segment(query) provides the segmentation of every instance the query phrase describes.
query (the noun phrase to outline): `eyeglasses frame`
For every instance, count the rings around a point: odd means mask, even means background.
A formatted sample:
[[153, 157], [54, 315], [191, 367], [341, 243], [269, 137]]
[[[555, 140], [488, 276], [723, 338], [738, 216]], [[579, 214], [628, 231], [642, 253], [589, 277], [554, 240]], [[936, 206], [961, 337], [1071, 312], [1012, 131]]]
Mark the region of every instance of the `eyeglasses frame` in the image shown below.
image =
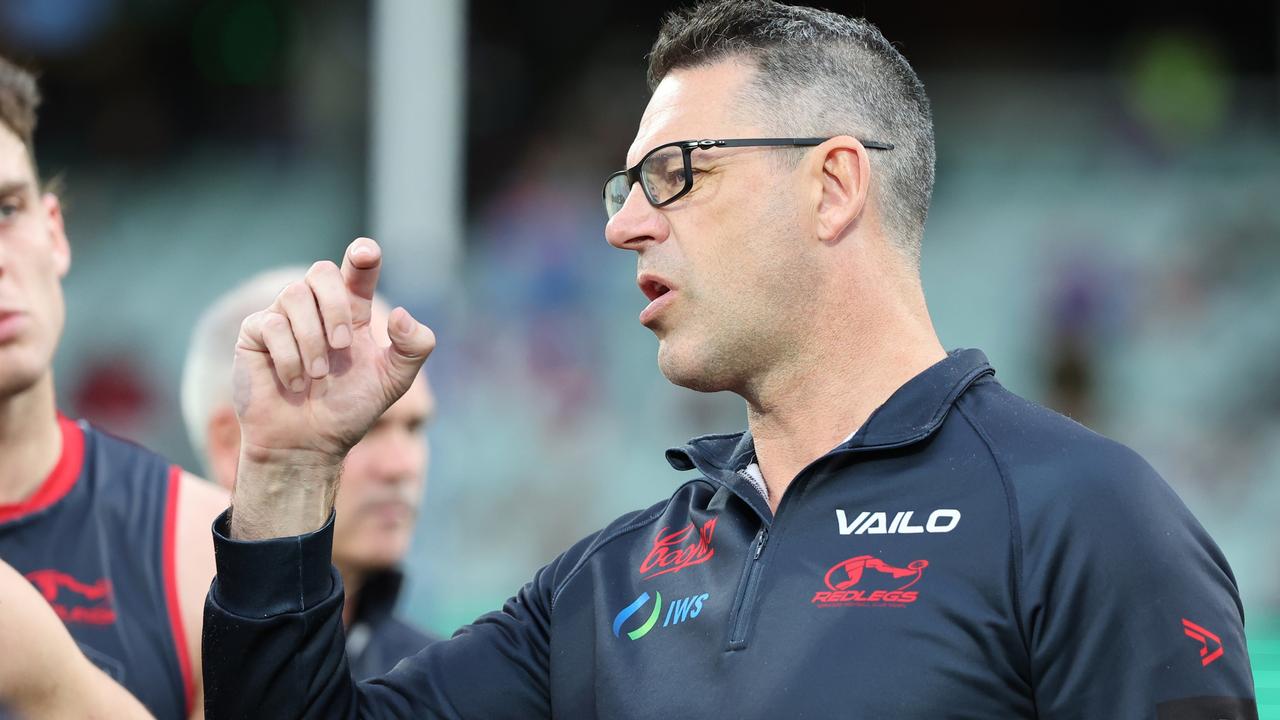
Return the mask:
[[[616, 177], [625, 176], [628, 181], [628, 190], [638, 182], [647, 201], [655, 208], [663, 207], [678, 200], [692, 190], [693, 176], [691, 157], [694, 150], [718, 148], [751, 147], [814, 147], [833, 138], [829, 137], [821, 138], [811, 137], [807, 138], [756, 138], [687, 140], [665, 143], [650, 150], [632, 167], [612, 173], [605, 181], [602, 192], [608, 213], [608, 188]], [[683, 188], [669, 199], [659, 202], [654, 199], [645, 184], [641, 180], [640, 169], [648, 159], [656, 153], [669, 147], [677, 147], [682, 149], [684, 182]], [[895, 146], [888, 142], [858, 139], [864, 148], [878, 150], [892, 150]], [[613, 217], [617, 212], [608, 215]]]

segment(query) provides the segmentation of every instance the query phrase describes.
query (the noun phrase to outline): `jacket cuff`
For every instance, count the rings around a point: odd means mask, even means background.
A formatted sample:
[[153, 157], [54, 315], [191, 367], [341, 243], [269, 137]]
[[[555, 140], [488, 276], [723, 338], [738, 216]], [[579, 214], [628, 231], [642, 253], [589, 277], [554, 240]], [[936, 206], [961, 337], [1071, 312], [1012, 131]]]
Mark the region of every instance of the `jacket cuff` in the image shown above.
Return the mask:
[[300, 613], [312, 608], [342, 588], [331, 563], [334, 516], [333, 512], [324, 526], [310, 534], [257, 541], [232, 540], [229, 531], [230, 510], [226, 510], [215, 520], [212, 526], [217, 573], [210, 591], [211, 599], [225, 611], [247, 618], [265, 618], [283, 614]]

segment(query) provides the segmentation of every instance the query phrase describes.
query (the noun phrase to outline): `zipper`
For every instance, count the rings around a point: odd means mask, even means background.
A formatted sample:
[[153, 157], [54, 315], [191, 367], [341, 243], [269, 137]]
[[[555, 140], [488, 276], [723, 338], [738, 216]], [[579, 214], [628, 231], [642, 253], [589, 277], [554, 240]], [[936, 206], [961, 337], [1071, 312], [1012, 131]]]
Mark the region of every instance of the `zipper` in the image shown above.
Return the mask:
[[[798, 492], [803, 483], [807, 482], [814, 466], [818, 465], [826, 456], [813, 461], [796, 475], [781, 499], [776, 513], [767, 519], [762, 516], [762, 524], [754, 542], [754, 550], [749, 555], [744, 572], [744, 579], [739, 588], [730, 616], [730, 628], [728, 646], [729, 652], [746, 648], [759, 586], [765, 563], [762, 556], [768, 541], [770, 527], [775, 526], [783, 511]], [[740, 471], [741, 475], [751, 482], [751, 478], [744, 472]]]
[[[762, 556], [768, 541], [770, 527], [775, 527], [783, 512], [814, 474], [814, 469], [834, 456], [859, 452], [869, 448], [837, 448], [828, 454], [816, 459], [803, 468], [793, 479], [780, 501], [776, 512], [769, 517], [761, 516], [762, 525], [754, 541], [754, 550], [749, 555], [744, 572], [744, 579], [737, 593], [730, 615], [729, 651], [745, 649], [756, 602], [760, 581], [765, 565]], [[738, 473], [751, 480], [743, 471]]]
[[744, 581], [734, 604], [729, 639], [729, 650], [739, 650], [746, 647], [746, 639], [764, 564], [760, 559], [768, 539], [768, 525], [762, 525], [754, 543], [754, 551], [748, 561]]

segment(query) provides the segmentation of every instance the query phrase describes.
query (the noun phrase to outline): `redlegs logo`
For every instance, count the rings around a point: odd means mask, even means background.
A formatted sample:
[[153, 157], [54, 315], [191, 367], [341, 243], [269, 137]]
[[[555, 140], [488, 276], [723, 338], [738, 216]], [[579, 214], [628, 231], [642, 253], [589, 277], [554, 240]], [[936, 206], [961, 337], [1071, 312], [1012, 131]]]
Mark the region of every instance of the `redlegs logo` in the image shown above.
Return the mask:
[[[823, 607], [872, 605], [877, 606], [904, 606], [918, 599], [918, 591], [906, 590], [918, 582], [929, 562], [923, 559], [910, 562], [905, 568], [892, 566], [871, 555], [861, 555], [840, 562], [830, 568], [824, 576], [824, 582], [828, 590], [817, 591], [810, 602]], [[868, 575], [867, 570], [875, 571]]]
[[[51, 569], [32, 571], [26, 575], [27, 579], [38, 588], [45, 599], [64, 623], [80, 623], [96, 625], [113, 624], [117, 618], [110, 602], [110, 582], [104, 578], [90, 584], [80, 582], [70, 575]], [[66, 590], [64, 602], [59, 602], [60, 590]]]
[[713, 517], [705, 522], [699, 530], [692, 521], [682, 529], [673, 531], [665, 527], [657, 534], [652, 548], [639, 567], [639, 571], [644, 579], [679, 571], [687, 567], [705, 562], [714, 555], [714, 550], [711, 546], [712, 539], [717, 519]]

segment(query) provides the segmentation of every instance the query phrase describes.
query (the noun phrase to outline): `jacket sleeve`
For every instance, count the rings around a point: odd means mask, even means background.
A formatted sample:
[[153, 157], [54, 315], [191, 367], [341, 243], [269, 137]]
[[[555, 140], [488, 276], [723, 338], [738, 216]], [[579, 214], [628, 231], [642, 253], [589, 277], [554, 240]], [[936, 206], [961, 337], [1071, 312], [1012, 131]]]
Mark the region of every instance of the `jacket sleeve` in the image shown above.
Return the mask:
[[1169, 720], [1257, 720], [1257, 710], [1243, 627], [1244, 619], [1234, 576], [1220, 550], [1169, 487], [1139, 456], [1123, 446], [1108, 444], [1077, 468], [1071, 479], [1024, 485], [1020, 488], [1022, 548], [1021, 621], [1028, 645], [1038, 717], [1059, 720], [1097, 718]]
[[448, 640], [433, 643], [380, 678], [359, 684], [351, 680], [341, 616], [343, 592], [340, 578], [330, 562], [333, 521], [311, 535], [254, 542], [230, 540], [225, 515], [214, 522], [217, 574], [205, 603], [203, 649], [207, 717], [213, 720], [228, 718], [549, 718], [548, 660], [551, 584], [557, 562], [545, 568], [500, 610], [484, 616]]

